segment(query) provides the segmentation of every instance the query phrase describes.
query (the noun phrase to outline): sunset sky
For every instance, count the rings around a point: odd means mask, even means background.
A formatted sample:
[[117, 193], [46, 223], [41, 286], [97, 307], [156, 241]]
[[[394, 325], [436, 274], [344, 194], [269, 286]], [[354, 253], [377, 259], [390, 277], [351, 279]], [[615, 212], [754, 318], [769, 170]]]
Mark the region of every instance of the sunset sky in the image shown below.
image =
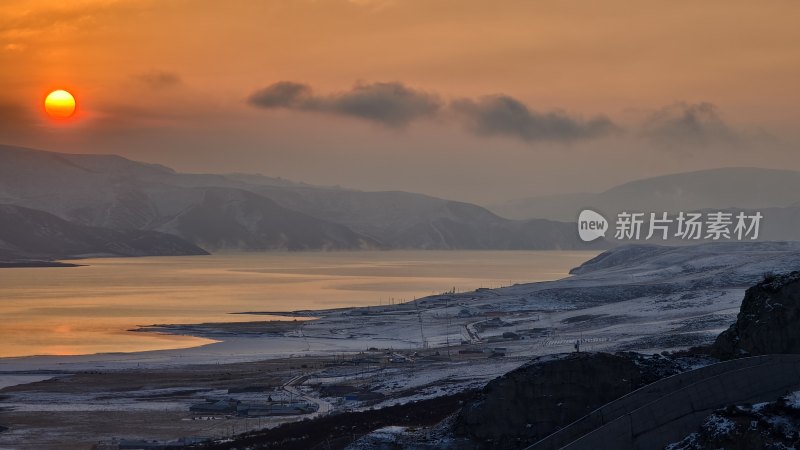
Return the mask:
[[[0, 8], [0, 143], [79, 153], [114, 153], [187, 171], [222, 172], [255, 172], [313, 183], [369, 189], [400, 189], [483, 203], [543, 194], [600, 190], [634, 178], [728, 165], [800, 169], [800, 87], [800, 3], [795, 1], [615, 1], [357, 0], [207, 1], [203, 0], [121, 1], [6, 0]], [[54, 122], [44, 114], [43, 98], [57, 88], [73, 93], [79, 106], [72, 119]]]

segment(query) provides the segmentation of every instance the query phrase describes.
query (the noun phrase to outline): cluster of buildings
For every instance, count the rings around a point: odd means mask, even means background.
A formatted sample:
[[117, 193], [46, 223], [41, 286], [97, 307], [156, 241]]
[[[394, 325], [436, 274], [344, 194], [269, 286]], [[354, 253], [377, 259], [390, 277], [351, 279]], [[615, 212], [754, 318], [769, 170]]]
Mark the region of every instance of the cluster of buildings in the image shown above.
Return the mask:
[[227, 399], [208, 399], [204, 402], [195, 404], [190, 407], [190, 411], [197, 415], [232, 415], [246, 417], [285, 416], [309, 414], [315, 412], [319, 406], [313, 403], [301, 402], [245, 402], [232, 398]]

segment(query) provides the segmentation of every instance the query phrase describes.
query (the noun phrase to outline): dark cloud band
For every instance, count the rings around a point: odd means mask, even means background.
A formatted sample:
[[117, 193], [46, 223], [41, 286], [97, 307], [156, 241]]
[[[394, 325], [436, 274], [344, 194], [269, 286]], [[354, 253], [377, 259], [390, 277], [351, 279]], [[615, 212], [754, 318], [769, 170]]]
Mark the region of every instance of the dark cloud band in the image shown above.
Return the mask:
[[271, 85], [252, 94], [248, 99], [249, 104], [261, 108], [282, 108], [342, 115], [354, 117], [379, 123], [388, 127], [401, 128], [419, 118], [436, 114], [442, 108], [442, 103], [437, 96], [413, 89], [396, 82], [364, 84], [357, 84], [351, 90], [327, 96], [316, 96], [308, 85], [286, 81], [282, 81]]
[[549, 140], [562, 141], [599, 137], [620, 130], [617, 126], [607, 118], [599, 117], [585, 121], [557, 112], [541, 113], [531, 110], [523, 103], [509, 96], [503, 95], [482, 97], [476, 100], [466, 99], [454, 100], [446, 109], [437, 95], [413, 89], [397, 82], [364, 84], [358, 84], [350, 90], [327, 96], [316, 95], [309, 85], [287, 81], [281, 81], [253, 93], [248, 99], [249, 104], [261, 108], [281, 108], [304, 111], [321, 112], [354, 117], [379, 123], [390, 127], [401, 128], [415, 120], [440, 114], [447, 109], [472, 132], [484, 136], [507, 136], [527, 141]]
[[725, 123], [716, 106], [708, 102], [694, 103], [679, 102], [662, 108], [648, 115], [642, 127], [642, 134], [657, 145], [666, 148], [679, 148], [703, 146], [714, 144], [740, 144], [744, 137]]
[[618, 127], [607, 118], [599, 117], [585, 121], [560, 113], [553, 112], [541, 113], [531, 110], [523, 103], [509, 96], [498, 95], [483, 97], [477, 100], [463, 99], [452, 102], [452, 108], [460, 115], [468, 129], [480, 135], [493, 136], [510, 136], [526, 141], [548, 140], [561, 141], [599, 137], [618, 131]]

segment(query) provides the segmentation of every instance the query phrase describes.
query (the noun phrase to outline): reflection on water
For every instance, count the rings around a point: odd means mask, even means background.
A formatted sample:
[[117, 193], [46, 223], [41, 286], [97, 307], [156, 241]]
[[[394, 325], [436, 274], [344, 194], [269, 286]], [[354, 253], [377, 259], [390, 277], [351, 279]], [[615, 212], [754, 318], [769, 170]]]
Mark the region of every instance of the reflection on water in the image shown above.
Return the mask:
[[212, 341], [192, 337], [130, 332], [136, 325], [265, 320], [264, 316], [230, 315], [231, 312], [262, 311], [284, 311], [384, 304], [403, 301], [455, 288], [460, 291], [520, 282], [551, 280], [566, 276], [568, 270], [595, 255], [591, 252], [390, 251], [376, 252], [236, 253], [207, 256], [92, 259], [82, 261], [88, 267], [0, 269], [0, 357], [46, 354], [58, 355], [137, 351], [191, 347]]

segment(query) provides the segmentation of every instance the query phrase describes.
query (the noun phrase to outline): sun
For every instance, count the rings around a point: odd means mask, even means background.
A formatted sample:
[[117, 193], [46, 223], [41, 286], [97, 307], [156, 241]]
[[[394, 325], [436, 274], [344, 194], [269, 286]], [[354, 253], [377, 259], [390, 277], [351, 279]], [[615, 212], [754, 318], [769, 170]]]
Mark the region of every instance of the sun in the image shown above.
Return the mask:
[[50, 117], [60, 119], [69, 118], [74, 114], [76, 107], [75, 99], [72, 94], [64, 90], [56, 90], [48, 94], [44, 102], [45, 111]]

